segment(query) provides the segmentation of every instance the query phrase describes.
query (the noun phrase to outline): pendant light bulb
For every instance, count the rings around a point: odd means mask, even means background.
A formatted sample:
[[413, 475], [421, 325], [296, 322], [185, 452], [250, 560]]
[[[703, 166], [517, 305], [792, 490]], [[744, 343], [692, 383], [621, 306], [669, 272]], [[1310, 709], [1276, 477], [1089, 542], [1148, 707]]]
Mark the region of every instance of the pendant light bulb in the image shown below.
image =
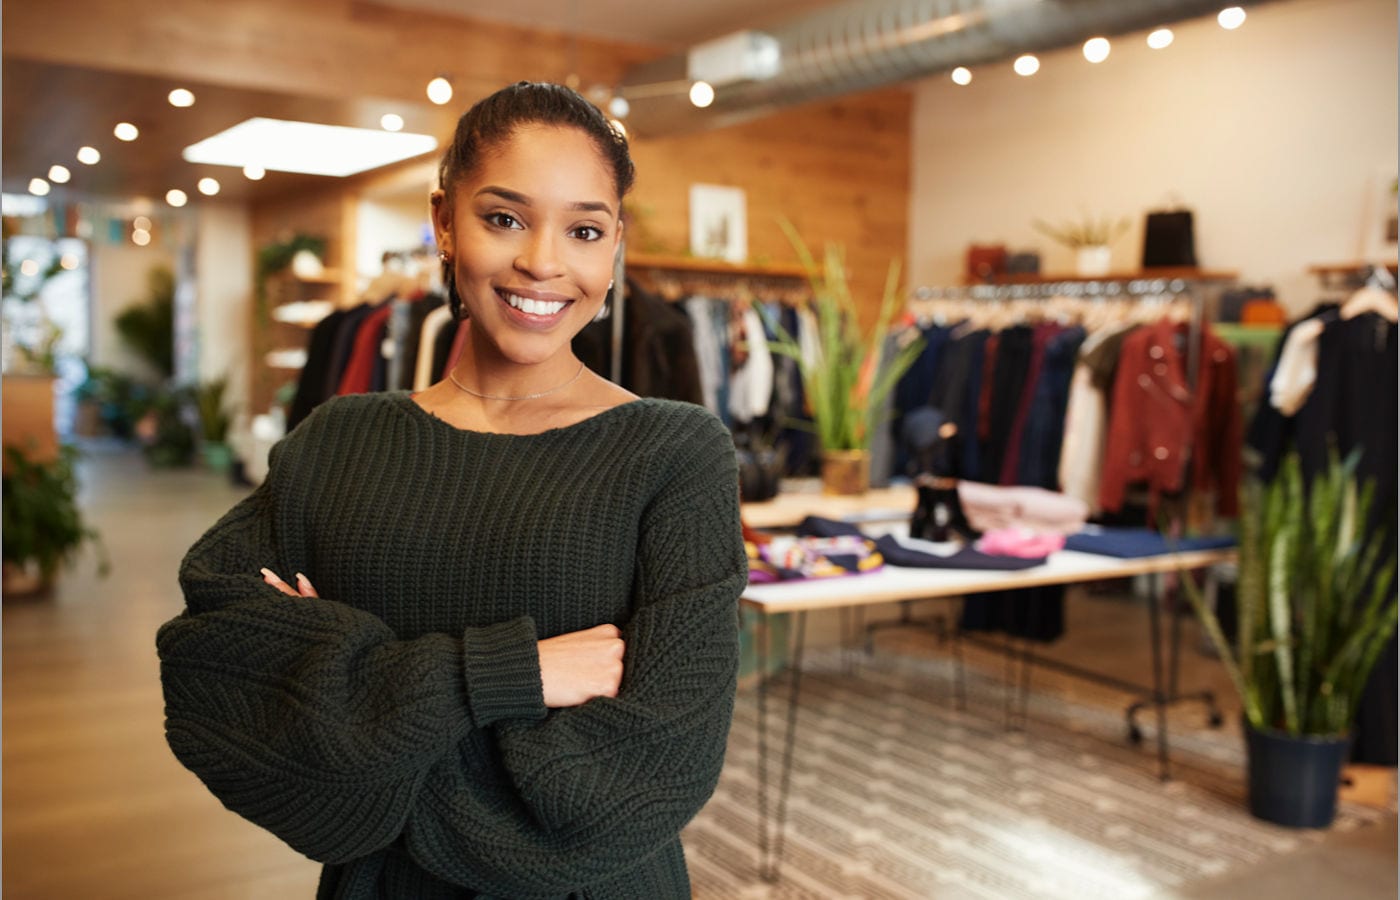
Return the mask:
[[1099, 37], [1094, 37], [1085, 42], [1083, 49], [1083, 54], [1087, 61], [1094, 64], [1100, 63], [1107, 59], [1111, 51], [1111, 45], [1107, 38]]
[[1242, 8], [1237, 6], [1234, 6], [1223, 9], [1218, 15], [1218, 22], [1223, 29], [1230, 30], [1234, 30], [1240, 27], [1245, 21], [1246, 17], [1246, 11]]
[[962, 86], [967, 86], [972, 82], [973, 76], [971, 72], [968, 68], [959, 66], [952, 71], [950, 77], [955, 84]]
[[1013, 65], [1014, 71], [1019, 75], [1026, 77], [1034, 75], [1040, 69], [1040, 63], [1037, 57], [1031, 54], [1026, 54], [1017, 58]]
[[696, 81], [691, 86], [689, 92], [689, 100], [696, 108], [705, 108], [711, 105], [715, 98], [714, 88], [706, 81]]
[[427, 95], [430, 101], [437, 105], [445, 105], [453, 98], [453, 87], [450, 81], [444, 76], [439, 75], [431, 80], [427, 86]]
[[1161, 28], [1150, 33], [1147, 39], [1147, 43], [1150, 48], [1155, 50], [1164, 49], [1172, 44], [1174, 39], [1174, 33], [1169, 29], [1165, 28]]

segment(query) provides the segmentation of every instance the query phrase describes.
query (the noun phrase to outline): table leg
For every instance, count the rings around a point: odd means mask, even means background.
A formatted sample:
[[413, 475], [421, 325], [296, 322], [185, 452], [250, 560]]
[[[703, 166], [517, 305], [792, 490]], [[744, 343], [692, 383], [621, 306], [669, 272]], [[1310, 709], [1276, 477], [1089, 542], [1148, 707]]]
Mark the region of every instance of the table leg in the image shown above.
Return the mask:
[[786, 728], [780, 760], [775, 808], [770, 817], [768, 765], [767, 714], [767, 653], [765, 645], [769, 639], [765, 615], [763, 640], [759, 642], [758, 727], [759, 824], [760, 876], [771, 884], [778, 880], [784, 845], [787, 804], [790, 793], [791, 770], [794, 752], [806, 625], [806, 612], [798, 612], [792, 645], [792, 657]]
[[1153, 688], [1152, 697], [1157, 713], [1158, 732], [1157, 737], [1159, 768], [1159, 778], [1163, 781], [1170, 779], [1169, 766], [1167, 724], [1167, 696], [1163, 681], [1163, 667], [1161, 641], [1161, 626], [1160, 617], [1162, 576], [1158, 575], [1153, 578], [1153, 585], [1149, 593], [1149, 609], [1152, 652]]

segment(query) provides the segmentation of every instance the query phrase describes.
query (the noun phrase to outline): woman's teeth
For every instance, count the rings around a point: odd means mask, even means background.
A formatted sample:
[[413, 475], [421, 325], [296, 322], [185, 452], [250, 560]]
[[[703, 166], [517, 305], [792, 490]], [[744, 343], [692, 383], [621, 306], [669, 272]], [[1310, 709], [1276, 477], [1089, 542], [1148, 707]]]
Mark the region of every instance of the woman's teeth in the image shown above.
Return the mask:
[[552, 316], [563, 310], [567, 303], [560, 301], [542, 301], [530, 299], [507, 293], [503, 297], [511, 306], [528, 314], [542, 316]]

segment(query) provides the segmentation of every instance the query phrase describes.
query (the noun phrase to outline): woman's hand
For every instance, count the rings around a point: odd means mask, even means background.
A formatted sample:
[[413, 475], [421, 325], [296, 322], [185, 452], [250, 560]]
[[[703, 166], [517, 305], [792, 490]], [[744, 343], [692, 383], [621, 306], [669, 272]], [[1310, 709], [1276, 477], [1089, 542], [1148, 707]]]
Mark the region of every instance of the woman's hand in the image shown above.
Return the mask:
[[622, 676], [625, 645], [619, 630], [615, 625], [606, 624], [580, 631], [568, 633], [537, 642], [545, 707], [554, 708], [578, 706], [597, 697], [616, 697]]
[[[553, 708], [578, 706], [597, 697], [616, 697], [622, 676], [625, 645], [619, 630], [615, 625], [606, 624], [580, 631], [568, 633], [537, 642], [545, 707]], [[313, 586], [303, 573], [295, 574], [296, 590], [269, 569], [263, 568], [261, 573], [266, 583], [290, 597], [319, 597]]]
[[308, 578], [301, 573], [297, 573], [295, 578], [298, 587], [296, 591], [268, 568], [262, 568], [260, 571], [265, 582], [283, 593], [295, 597], [319, 597]]

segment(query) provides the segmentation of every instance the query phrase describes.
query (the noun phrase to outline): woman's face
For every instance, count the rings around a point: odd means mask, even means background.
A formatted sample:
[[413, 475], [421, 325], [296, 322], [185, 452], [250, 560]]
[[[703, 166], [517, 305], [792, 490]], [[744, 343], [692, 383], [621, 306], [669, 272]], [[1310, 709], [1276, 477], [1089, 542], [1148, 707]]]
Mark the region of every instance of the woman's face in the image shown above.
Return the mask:
[[606, 298], [621, 230], [619, 203], [609, 165], [591, 138], [578, 128], [523, 124], [499, 145], [485, 148], [474, 170], [461, 178], [450, 196], [434, 196], [434, 219], [439, 245], [451, 254], [457, 289], [475, 334], [484, 335], [507, 360], [519, 364], [540, 364], [567, 350], [573, 337], [594, 318]]

